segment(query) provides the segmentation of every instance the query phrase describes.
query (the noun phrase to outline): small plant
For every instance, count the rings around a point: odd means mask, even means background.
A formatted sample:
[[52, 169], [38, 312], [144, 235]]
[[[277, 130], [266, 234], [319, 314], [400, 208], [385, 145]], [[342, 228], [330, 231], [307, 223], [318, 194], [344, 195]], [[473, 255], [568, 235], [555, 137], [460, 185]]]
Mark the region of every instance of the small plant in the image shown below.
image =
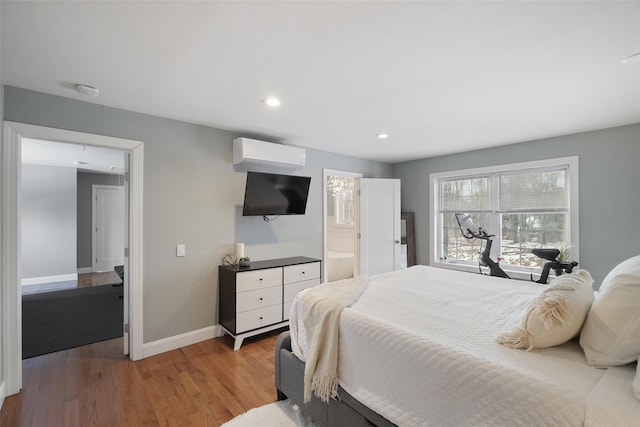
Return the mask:
[[560, 250], [559, 254], [557, 258], [558, 261], [564, 263], [568, 263], [570, 260], [570, 252], [571, 246], [567, 246], [561, 245], [558, 249]]
[[238, 261], [240, 266], [249, 266], [250, 264], [250, 258], [248, 257], [240, 257]]

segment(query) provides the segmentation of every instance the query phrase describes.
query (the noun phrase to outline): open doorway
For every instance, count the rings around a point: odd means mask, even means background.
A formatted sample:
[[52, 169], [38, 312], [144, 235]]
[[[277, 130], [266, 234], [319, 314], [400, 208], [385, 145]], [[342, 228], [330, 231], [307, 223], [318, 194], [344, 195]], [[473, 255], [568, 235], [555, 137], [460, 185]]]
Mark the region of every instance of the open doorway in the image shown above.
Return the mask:
[[28, 138], [104, 147], [125, 150], [128, 154], [125, 166], [126, 185], [128, 193], [126, 210], [128, 221], [126, 226], [129, 231], [127, 241], [128, 269], [124, 273], [124, 315], [128, 317], [129, 329], [125, 331], [124, 352], [129, 354], [129, 359], [136, 360], [144, 358], [143, 341], [143, 313], [142, 309], [143, 257], [142, 213], [143, 193], [143, 142], [125, 139], [5, 121], [4, 126], [4, 137], [2, 142], [1, 199], [3, 208], [1, 229], [2, 241], [0, 246], [3, 269], [0, 273], [2, 288], [2, 334], [3, 370], [5, 377], [5, 395], [8, 396], [19, 392], [22, 385], [22, 368], [21, 287], [20, 283], [21, 273], [20, 235], [21, 225], [21, 199], [20, 195], [22, 167], [21, 158], [22, 139]]
[[124, 193], [125, 151], [101, 147], [22, 138], [21, 231], [22, 359], [124, 336], [124, 289], [122, 277], [125, 265], [124, 251], [126, 238]]
[[358, 239], [359, 223], [358, 180], [363, 175], [359, 173], [325, 169], [323, 172], [324, 214], [324, 275], [325, 281], [334, 281], [353, 277], [359, 273], [359, 243]]

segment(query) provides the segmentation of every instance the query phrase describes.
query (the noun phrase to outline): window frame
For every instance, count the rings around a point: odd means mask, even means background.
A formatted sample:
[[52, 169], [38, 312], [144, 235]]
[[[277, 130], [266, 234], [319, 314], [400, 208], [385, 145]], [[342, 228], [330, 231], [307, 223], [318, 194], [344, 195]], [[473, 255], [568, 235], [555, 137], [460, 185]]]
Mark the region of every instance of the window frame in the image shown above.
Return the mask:
[[[429, 220], [430, 238], [430, 254], [429, 265], [436, 267], [465, 271], [478, 272], [478, 263], [443, 261], [439, 258], [439, 244], [441, 231], [438, 224], [440, 199], [439, 186], [441, 180], [464, 179], [481, 176], [513, 173], [517, 174], [532, 171], [557, 170], [559, 168], [567, 168], [566, 183], [568, 190], [568, 210], [569, 226], [566, 231], [569, 244], [571, 248], [571, 258], [579, 261], [579, 163], [578, 156], [565, 157], [506, 164], [476, 168], [430, 173], [429, 178], [430, 200]], [[492, 248], [492, 256], [494, 260], [500, 250], [501, 234], [500, 216], [502, 212], [499, 208], [499, 195], [494, 191], [490, 191], [491, 206], [489, 231], [497, 235]], [[503, 269], [509, 273], [512, 278], [523, 279], [529, 279], [531, 274], [540, 273], [541, 269], [515, 266], [504, 264]]]

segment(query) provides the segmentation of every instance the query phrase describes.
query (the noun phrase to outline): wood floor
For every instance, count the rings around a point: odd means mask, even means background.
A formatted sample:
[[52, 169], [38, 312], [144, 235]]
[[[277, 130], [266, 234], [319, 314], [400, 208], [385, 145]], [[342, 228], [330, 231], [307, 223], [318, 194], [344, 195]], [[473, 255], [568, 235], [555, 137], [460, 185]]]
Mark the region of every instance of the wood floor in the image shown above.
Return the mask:
[[103, 426], [107, 427], [150, 426], [202, 427], [217, 426], [250, 409], [276, 400], [274, 380], [274, 354], [277, 332], [247, 339], [239, 351], [233, 352], [233, 340], [228, 336], [210, 340], [134, 362], [122, 357], [122, 338], [115, 339], [33, 358], [23, 361], [23, 390], [18, 395], [6, 397], [0, 416], [0, 427], [30, 427]]
[[115, 271], [109, 271], [107, 272], [78, 274], [77, 280], [73, 280], [60, 282], [44, 283], [42, 284], [21, 286], [22, 295], [27, 295], [37, 293], [47, 292], [70, 289], [104, 285], [109, 284], [113, 284], [123, 282]]

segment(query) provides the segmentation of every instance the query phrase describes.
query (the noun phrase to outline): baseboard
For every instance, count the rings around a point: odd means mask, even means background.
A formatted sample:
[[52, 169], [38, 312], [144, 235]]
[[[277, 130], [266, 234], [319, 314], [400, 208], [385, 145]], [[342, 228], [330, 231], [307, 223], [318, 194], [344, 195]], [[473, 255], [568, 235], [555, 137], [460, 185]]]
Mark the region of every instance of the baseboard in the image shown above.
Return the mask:
[[206, 340], [223, 336], [224, 332], [220, 324], [211, 326], [170, 337], [143, 344], [143, 356], [144, 358], [159, 354]]
[[5, 396], [5, 384], [3, 380], [0, 384], [0, 409], [1, 411], [4, 402]]
[[68, 281], [77, 280], [77, 273], [71, 273], [73, 274], [68, 274], [52, 276], [47, 276], [28, 278], [23, 278], [21, 281], [21, 285], [24, 286], [35, 285], [47, 283], [62, 282]]
[[77, 274], [86, 274], [93, 273], [93, 271], [92, 267], [85, 267], [81, 268], [78, 268], [77, 270]]

